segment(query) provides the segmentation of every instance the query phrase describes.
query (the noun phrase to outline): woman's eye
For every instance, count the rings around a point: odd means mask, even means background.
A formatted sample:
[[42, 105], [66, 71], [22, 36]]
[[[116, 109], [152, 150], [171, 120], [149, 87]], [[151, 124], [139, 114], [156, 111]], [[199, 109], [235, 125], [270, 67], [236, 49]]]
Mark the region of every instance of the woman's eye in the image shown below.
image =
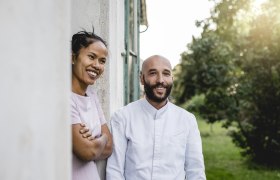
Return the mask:
[[105, 59], [101, 59], [100, 62], [101, 64], [105, 64], [106, 62], [106, 60]]
[[91, 60], [95, 59], [95, 57], [91, 55], [89, 55], [89, 57]]

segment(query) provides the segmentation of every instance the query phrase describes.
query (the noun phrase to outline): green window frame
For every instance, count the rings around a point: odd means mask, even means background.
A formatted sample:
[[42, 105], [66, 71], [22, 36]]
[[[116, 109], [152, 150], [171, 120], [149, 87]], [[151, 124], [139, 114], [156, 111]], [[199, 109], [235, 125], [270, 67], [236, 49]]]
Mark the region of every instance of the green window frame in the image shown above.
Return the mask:
[[140, 70], [139, 45], [139, 37], [140, 15], [140, 0], [125, 0], [125, 53], [122, 54], [124, 59], [124, 101], [125, 105], [138, 99], [139, 99], [140, 95], [140, 89], [139, 74]]

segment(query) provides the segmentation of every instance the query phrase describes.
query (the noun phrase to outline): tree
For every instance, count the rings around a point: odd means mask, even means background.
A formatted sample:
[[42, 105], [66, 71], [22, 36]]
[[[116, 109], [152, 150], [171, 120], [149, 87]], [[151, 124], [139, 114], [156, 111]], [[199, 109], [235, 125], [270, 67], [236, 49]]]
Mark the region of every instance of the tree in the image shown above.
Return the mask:
[[174, 91], [174, 96], [178, 104], [184, 103], [188, 99], [197, 94], [205, 94], [205, 100], [204, 105], [199, 108], [199, 113], [210, 122], [212, 123], [218, 120], [224, 120], [225, 127], [236, 126], [237, 130], [232, 132], [233, 141], [244, 150], [244, 154], [248, 155], [258, 162], [262, 162], [270, 164], [280, 164], [280, 95], [280, 29], [279, 0], [269, 1], [262, 6], [262, 11], [257, 13], [253, 11], [250, 5], [250, 1], [241, 0], [237, 1], [222, 0], [217, 3], [212, 13], [211, 17], [197, 23], [197, 26], [203, 28], [201, 36], [193, 39], [192, 43], [188, 45], [188, 51], [181, 54], [182, 60], [181, 64], [176, 67]]
[[280, 118], [279, 114], [280, 106], [280, 47], [279, 43], [280, 37], [280, 17], [278, 13], [280, 9], [279, 3], [272, 1], [265, 5], [263, 13], [255, 17], [255, 18], [250, 24], [251, 28], [246, 40], [247, 42], [243, 48], [247, 50], [244, 54], [244, 60], [241, 65], [244, 73], [239, 79], [239, 86], [237, 90], [236, 98], [238, 98], [239, 106], [239, 111], [235, 115], [234, 120], [238, 122], [239, 131], [232, 133], [236, 143], [245, 150], [244, 153], [249, 155], [259, 162], [280, 165]]

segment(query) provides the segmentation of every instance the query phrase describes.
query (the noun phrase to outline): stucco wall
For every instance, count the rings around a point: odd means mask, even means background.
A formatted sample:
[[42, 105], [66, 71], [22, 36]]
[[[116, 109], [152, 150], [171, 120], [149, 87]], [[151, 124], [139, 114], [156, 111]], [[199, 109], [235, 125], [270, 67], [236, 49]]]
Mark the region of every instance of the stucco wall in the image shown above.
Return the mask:
[[103, 107], [107, 119], [109, 119], [111, 113], [123, 105], [123, 59], [121, 55], [122, 52], [125, 52], [124, 47], [124, 0], [117, 1], [113, 0], [106, 1], [94, 0], [86, 0], [82, 1], [76, 0], [72, 0], [71, 24], [71, 28], [72, 34], [84, 29], [88, 31], [92, 31], [92, 26], [94, 26], [95, 32], [107, 41], [109, 49], [109, 59], [106, 63], [105, 72], [93, 87], [98, 91], [99, 97]]
[[[109, 124], [110, 117], [115, 110], [119, 108], [123, 105], [124, 90], [123, 89], [123, 59], [120, 53], [124, 52], [124, 1], [122, 0], [117, 1], [115, 0], [104, 1], [98, 0], [72, 0], [72, 13], [71, 28], [72, 34], [84, 29], [88, 31], [92, 31], [92, 25], [95, 29], [95, 32], [107, 41], [108, 45], [109, 53], [109, 57], [106, 63], [105, 70], [103, 74], [99, 80], [92, 86], [97, 92], [106, 118]], [[101, 179], [105, 179], [105, 161], [101, 161], [97, 163]]]
[[66, 0], [30, 0], [26, 1], [10, 0], [8, 1], [0, 1], [0, 19], [1, 25], [0, 32], [0, 47], [1, 51], [0, 80], [1, 84], [0, 93], [0, 130], [1, 134], [0, 139], [1, 146], [0, 151], [0, 180], [42, 180], [61, 179], [65, 180], [70, 179], [71, 151], [69, 117], [70, 73], [69, 37], [70, 35], [70, 2]]
[[[124, 50], [124, 1], [77, 0], [68, 1], [64, 0], [59, 1], [51, 0], [31, 0], [25, 1], [11, 0], [0, 2], [0, 18], [1, 22], [0, 39], [1, 58], [0, 75], [1, 82], [0, 95], [0, 129], [1, 133], [0, 140], [1, 145], [0, 152], [0, 179], [11, 180], [31, 180], [70, 179], [71, 171], [71, 133], [69, 123], [69, 99], [71, 87], [70, 52], [70, 42], [72, 34], [83, 29], [90, 30], [93, 24], [97, 33], [109, 43], [109, 60], [102, 78], [94, 86], [97, 90], [108, 122], [112, 113], [123, 105], [123, 59], [121, 55]], [[101, 176], [104, 180], [104, 162], [100, 162], [99, 167]]]

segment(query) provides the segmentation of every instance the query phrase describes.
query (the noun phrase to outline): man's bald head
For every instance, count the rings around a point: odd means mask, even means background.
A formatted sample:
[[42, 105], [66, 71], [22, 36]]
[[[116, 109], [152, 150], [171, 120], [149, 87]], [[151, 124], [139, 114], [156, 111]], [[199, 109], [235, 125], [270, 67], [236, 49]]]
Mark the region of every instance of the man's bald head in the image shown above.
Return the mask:
[[165, 67], [170, 69], [170, 72], [172, 68], [171, 65], [170, 61], [166, 58], [162, 56], [158, 55], [154, 55], [149, 57], [143, 62], [141, 72], [143, 73], [149, 69], [150, 67], [164, 65]]
[[142, 65], [142, 69], [140, 77], [141, 83], [144, 87], [145, 94], [147, 99], [154, 107], [158, 109], [162, 107], [167, 103], [167, 99], [171, 92], [173, 81], [172, 70], [171, 65], [168, 59], [162, 56], [158, 55], [153, 55], [145, 60]]

